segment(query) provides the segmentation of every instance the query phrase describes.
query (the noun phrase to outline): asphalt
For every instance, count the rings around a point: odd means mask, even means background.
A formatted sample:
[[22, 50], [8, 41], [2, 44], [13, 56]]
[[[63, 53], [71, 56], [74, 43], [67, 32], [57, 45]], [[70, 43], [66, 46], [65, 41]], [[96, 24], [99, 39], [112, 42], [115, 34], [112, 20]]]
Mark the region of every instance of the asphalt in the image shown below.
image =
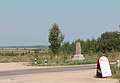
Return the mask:
[[96, 68], [96, 64], [89, 64], [87, 65], [83, 65], [71, 66], [67, 66], [63, 67], [65, 66], [59, 67], [45, 68], [39, 68], [27, 69], [13, 70], [5, 71], [1, 71], [0, 73], [0, 77], [10, 76], [19, 75], [31, 74], [42, 73], [46, 73], [55, 72], [59, 72], [72, 71], [85, 70], [95, 69]]

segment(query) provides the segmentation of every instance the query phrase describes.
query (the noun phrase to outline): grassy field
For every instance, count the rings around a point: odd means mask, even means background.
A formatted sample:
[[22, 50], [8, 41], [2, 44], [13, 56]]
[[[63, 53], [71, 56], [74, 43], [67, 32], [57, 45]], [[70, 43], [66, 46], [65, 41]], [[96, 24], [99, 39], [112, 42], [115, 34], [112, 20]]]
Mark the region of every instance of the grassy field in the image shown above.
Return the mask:
[[[56, 59], [56, 57], [52, 57], [52, 58], [50, 57], [54, 55], [51, 55], [45, 52], [45, 48], [44, 50], [39, 50], [39, 52], [37, 53], [35, 53], [35, 48], [31, 49], [33, 48], [28, 49], [22, 48], [18, 49], [20, 48], [7, 48], [3, 49], [4, 48], [0, 49], [0, 60], [1, 64], [3, 62], [30, 62], [33, 66], [34, 62], [34, 59], [37, 58], [37, 60], [38, 64], [36, 65], [44, 65], [44, 59], [47, 59], [48, 60], [48, 64], [46, 65], [74, 65], [87, 64], [96, 63], [98, 58], [101, 56], [98, 54], [82, 54], [85, 56], [85, 60], [81, 61], [72, 61], [71, 55], [66, 55], [66, 58], [64, 55], [60, 54]], [[107, 55], [110, 61], [112, 62], [118, 60], [116, 59], [120, 59], [120, 54], [119, 52], [116, 52], [112, 53], [108, 53]]]

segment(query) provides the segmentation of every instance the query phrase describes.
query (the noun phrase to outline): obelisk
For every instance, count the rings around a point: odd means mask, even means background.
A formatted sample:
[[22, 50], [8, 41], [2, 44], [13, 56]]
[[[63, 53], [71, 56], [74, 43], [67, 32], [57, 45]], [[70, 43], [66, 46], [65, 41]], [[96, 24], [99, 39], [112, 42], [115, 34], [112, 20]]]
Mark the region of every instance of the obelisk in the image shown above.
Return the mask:
[[80, 42], [77, 42], [76, 45], [76, 53], [73, 58], [73, 60], [84, 60], [85, 59], [83, 55], [81, 53], [81, 47]]
[[76, 45], [76, 54], [81, 54], [81, 47], [80, 42], [77, 42]]

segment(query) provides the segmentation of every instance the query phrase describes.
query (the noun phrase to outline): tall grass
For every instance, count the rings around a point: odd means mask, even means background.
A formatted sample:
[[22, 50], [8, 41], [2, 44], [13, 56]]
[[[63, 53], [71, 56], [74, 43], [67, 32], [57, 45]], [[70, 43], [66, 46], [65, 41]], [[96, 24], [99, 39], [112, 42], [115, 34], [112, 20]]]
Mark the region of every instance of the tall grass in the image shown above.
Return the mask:
[[26, 56], [17, 55], [19, 56], [0, 56], [0, 63], [11, 62], [31, 62], [33, 60], [33, 56], [29, 56], [25, 55]]
[[[76, 65], [85, 64], [89, 64], [96, 63], [98, 59], [101, 55], [95, 54], [96, 53], [88, 54], [82, 54], [85, 56], [85, 60], [81, 61], [73, 61], [71, 56], [73, 55], [64, 54], [66, 55], [62, 54], [59, 54], [57, 58], [52, 55], [53, 54], [46, 53], [42, 53], [36, 52], [35, 54], [34, 50], [25, 50], [27, 49], [23, 50], [24, 49], [20, 50], [19, 49], [15, 50], [8, 50], [2, 49], [4, 50], [0, 50], [0, 62], [31, 62], [32, 64], [34, 63], [34, 59], [37, 58], [38, 65], [44, 65], [44, 59], [47, 59], [48, 60], [48, 64], [46, 65]], [[117, 61], [115, 60], [120, 59], [120, 52], [115, 52], [114, 54], [110, 53], [107, 54], [108, 57], [110, 61]]]
[[120, 83], [120, 68], [119, 68], [115, 65], [111, 65], [112, 73], [113, 74], [112, 77], [118, 79], [118, 83]]

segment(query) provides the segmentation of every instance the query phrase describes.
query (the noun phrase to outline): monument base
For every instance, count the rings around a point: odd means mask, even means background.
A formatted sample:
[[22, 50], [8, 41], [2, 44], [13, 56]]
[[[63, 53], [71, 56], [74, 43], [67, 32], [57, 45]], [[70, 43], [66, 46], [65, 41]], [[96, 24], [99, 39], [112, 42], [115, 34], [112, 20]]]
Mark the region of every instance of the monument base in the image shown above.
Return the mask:
[[85, 59], [83, 55], [81, 54], [75, 54], [73, 58], [73, 60], [84, 60]]

